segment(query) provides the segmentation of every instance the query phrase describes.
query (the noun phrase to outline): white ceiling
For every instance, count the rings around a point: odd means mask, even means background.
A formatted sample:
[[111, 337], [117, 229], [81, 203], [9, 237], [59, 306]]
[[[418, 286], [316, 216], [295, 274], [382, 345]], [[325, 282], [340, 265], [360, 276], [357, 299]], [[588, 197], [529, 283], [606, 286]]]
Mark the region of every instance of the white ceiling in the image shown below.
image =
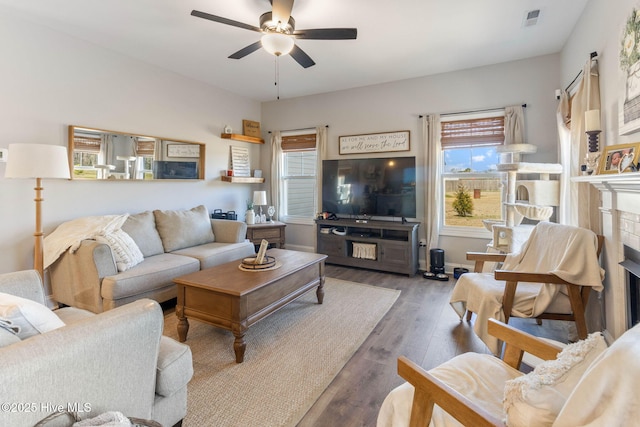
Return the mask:
[[[287, 55], [279, 59], [280, 99], [289, 98], [381, 83], [492, 64], [559, 52], [589, 0], [296, 0], [292, 12], [297, 29], [347, 27], [358, 28], [357, 40], [296, 40], [297, 44], [317, 63], [305, 70]], [[228, 59], [229, 55], [259, 39], [258, 33], [190, 16], [194, 9], [256, 26], [260, 15], [271, 8], [268, 0], [0, 0], [0, 9], [151, 64], [259, 101], [276, 100], [275, 75], [275, 58], [261, 49], [240, 60]], [[541, 9], [537, 25], [525, 28], [524, 23], [527, 11]]]

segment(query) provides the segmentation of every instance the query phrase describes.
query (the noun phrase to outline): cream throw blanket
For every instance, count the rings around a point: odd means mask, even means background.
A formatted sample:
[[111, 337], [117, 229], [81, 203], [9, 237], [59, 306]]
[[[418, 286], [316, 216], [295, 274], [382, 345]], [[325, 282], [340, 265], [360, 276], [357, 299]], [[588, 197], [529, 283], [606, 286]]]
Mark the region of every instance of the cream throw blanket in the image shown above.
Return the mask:
[[82, 240], [89, 239], [93, 239], [97, 236], [102, 235], [106, 235], [120, 229], [122, 225], [128, 217], [128, 214], [118, 215], [92, 216], [75, 219], [64, 223], [57, 227], [52, 233], [45, 237], [43, 245], [44, 249], [44, 267], [45, 269], [55, 262], [65, 251], [69, 250], [73, 253], [78, 249]]
[[[569, 282], [591, 287], [600, 292], [603, 288], [604, 271], [600, 268], [597, 253], [597, 237], [592, 231], [582, 228], [545, 222], [539, 222], [519, 253], [508, 255], [501, 269], [523, 272], [551, 273]], [[487, 318], [494, 318], [504, 322], [504, 314], [502, 310], [502, 302], [505, 282], [495, 280], [492, 273], [466, 273], [459, 278], [454, 288], [450, 301], [453, 308], [462, 319], [467, 309], [477, 314], [473, 329], [493, 353], [498, 355], [499, 347], [498, 340], [487, 332]], [[544, 312], [560, 291], [564, 292], [565, 287], [561, 285], [534, 283], [518, 283], [512, 314], [518, 317], [535, 317]]]

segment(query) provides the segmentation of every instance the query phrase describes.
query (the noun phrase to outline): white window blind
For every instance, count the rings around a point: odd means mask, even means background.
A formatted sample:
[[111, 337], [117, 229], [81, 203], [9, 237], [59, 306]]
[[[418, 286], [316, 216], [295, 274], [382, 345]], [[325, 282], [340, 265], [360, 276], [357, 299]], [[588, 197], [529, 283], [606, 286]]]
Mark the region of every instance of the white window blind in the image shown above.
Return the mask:
[[285, 215], [293, 217], [313, 218], [315, 214], [316, 186], [316, 150], [312, 151], [306, 151], [284, 152], [284, 174], [283, 179], [284, 189]]

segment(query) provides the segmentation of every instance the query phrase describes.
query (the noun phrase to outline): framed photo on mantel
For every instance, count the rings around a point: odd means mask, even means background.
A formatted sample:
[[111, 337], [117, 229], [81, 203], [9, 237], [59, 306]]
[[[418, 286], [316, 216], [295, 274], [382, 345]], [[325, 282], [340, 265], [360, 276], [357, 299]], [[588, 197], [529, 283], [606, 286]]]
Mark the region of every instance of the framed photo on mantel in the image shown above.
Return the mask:
[[359, 154], [404, 151], [410, 151], [410, 132], [409, 130], [391, 132], [341, 136], [339, 138], [339, 154]]
[[626, 144], [621, 144], [604, 147], [602, 155], [599, 164], [598, 174], [607, 174], [631, 172], [636, 171], [639, 157], [640, 159], [640, 143], [630, 143]]

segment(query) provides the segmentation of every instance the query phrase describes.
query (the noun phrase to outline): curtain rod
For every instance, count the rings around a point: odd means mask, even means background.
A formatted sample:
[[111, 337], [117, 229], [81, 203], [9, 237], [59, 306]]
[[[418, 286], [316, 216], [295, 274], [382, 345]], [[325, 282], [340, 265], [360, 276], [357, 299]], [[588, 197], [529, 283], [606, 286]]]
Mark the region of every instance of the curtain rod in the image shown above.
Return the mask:
[[[569, 84], [565, 89], [565, 91], [569, 91], [576, 82], [583, 72], [583, 70], [580, 70], [575, 77]], [[594, 60], [594, 58], [597, 62], [597, 57], [598, 55], [596, 51], [590, 53], [590, 60]]]
[[[307, 128], [289, 129], [285, 130], [281, 130], [281, 132], [290, 132], [308, 130], [313, 130], [316, 128], [314, 127], [305, 127]], [[329, 125], [325, 125], [326, 128], [329, 128]], [[273, 133], [271, 132], [273, 131], [268, 131], [269, 134]]]
[[[442, 113], [439, 115], [443, 116], [458, 115], [464, 114], [468, 114], [482, 112], [486, 112], [503, 110], [506, 107], [498, 107], [494, 108], [482, 109], [475, 110], [456, 112]], [[520, 105], [524, 108], [528, 107], [526, 103]], [[419, 115], [419, 119], [423, 117], [423, 115]]]

